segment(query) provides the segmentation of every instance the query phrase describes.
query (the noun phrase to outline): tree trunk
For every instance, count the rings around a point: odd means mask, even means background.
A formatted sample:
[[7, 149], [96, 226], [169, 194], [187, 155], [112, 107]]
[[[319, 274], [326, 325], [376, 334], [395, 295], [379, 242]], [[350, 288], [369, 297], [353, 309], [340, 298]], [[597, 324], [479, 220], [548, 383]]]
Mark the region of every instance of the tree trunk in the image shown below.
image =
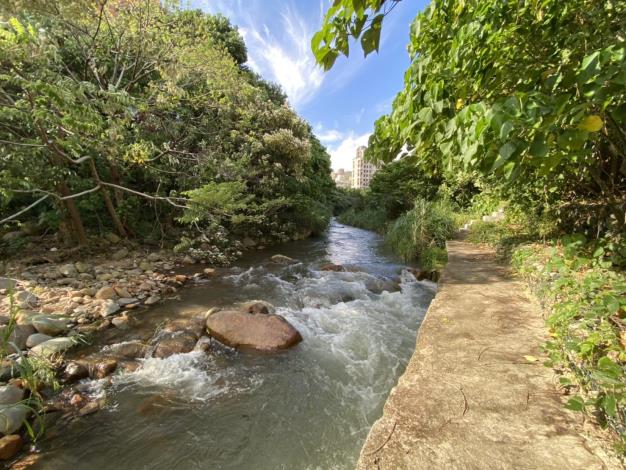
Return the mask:
[[[127, 233], [118, 215], [107, 190], [104, 186], [101, 185], [100, 190], [102, 194], [107, 210], [110, 216], [114, 226], [119, 235], [124, 238], [128, 237]], [[101, 180], [93, 159], [90, 160], [91, 171], [94, 178], [97, 184], [101, 184]]]
[[[86, 245], [88, 241], [80, 213], [73, 199], [67, 199], [63, 201], [71, 222], [76, 239], [79, 245]], [[57, 185], [57, 189], [61, 196], [64, 197], [71, 195], [69, 188], [65, 182], [62, 182]]]

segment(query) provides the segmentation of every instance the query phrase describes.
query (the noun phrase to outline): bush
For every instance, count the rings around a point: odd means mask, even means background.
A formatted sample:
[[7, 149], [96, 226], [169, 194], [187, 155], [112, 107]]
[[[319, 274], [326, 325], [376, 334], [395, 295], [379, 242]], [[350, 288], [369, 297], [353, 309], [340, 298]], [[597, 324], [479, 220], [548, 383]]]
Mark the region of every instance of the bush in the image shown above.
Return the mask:
[[377, 208], [367, 207], [363, 209], [352, 208], [344, 212], [338, 217], [338, 221], [344, 224], [353, 226], [382, 233], [387, 225], [387, 218], [384, 210]]
[[618, 447], [621, 452], [626, 452], [626, 331], [626, 277], [623, 272], [613, 269], [611, 260], [612, 254], [596, 243], [587, 243], [582, 235], [565, 237], [551, 246], [533, 245], [520, 248], [514, 252], [512, 262], [517, 271], [528, 281], [538, 298], [550, 313], [547, 321], [552, 339], [545, 346], [550, 358], [547, 364], [560, 370], [563, 374], [559, 382], [564, 386], [578, 389], [578, 393], [568, 401], [568, 408], [596, 416], [602, 425], [610, 427], [619, 437]]
[[457, 228], [453, 211], [449, 202], [445, 200], [429, 201], [422, 199], [417, 199], [413, 209], [401, 216], [390, 226], [385, 239], [395, 253], [399, 255], [403, 260], [407, 261], [419, 258], [423, 268], [428, 269], [434, 267], [426, 265], [435, 262], [441, 262], [441, 254], [437, 252], [435, 248], [441, 249], [445, 248], [445, 242], [453, 236]]

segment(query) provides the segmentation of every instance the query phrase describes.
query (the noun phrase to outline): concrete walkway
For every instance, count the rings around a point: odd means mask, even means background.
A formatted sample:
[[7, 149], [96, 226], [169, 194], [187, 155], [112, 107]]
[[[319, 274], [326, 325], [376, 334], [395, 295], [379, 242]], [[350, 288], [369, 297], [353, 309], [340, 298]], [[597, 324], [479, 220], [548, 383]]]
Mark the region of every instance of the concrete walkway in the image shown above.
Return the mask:
[[[563, 408], [564, 398], [556, 391], [554, 372], [542, 365], [541, 345], [545, 342], [547, 333], [541, 311], [527, 299], [521, 284], [509, 277], [506, 268], [496, 263], [492, 250], [460, 241], [448, 243], [449, 260], [440, 282], [440, 288], [420, 328], [415, 351], [405, 372], [388, 398], [383, 415], [373, 426], [361, 452], [357, 469], [604, 469], [623, 468], [617, 459], [583, 429], [582, 417]], [[540, 357], [538, 362], [530, 362], [524, 356]]]

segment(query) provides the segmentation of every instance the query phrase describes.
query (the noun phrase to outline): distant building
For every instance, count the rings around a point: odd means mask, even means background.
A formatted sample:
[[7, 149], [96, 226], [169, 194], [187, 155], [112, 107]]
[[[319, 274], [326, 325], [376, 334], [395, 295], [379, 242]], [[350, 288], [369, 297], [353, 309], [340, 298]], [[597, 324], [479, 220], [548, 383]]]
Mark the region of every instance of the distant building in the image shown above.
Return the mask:
[[370, 182], [373, 176], [379, 168], [373, 164], [365, 161], [364, 153], [367, 147], [361, 146], [356, 149], [356, 155], [353, 160], [352, 183], [351, 188], [360, 189], [369, 187]]
[[346, 171], [343, 169], [339, 169], [339, 170], [332, 172], [331, 175], [332, 178], [335, 182], [338, 187], [347, 188], [351, 188], [352, 178], [352, 171]]

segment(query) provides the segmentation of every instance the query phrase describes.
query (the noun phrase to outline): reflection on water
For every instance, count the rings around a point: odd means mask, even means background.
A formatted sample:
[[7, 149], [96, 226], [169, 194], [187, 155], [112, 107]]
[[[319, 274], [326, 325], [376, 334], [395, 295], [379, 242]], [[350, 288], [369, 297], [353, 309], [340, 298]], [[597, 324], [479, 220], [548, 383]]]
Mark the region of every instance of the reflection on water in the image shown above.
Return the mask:
[[[106, 393], [108, 405], [104, 411], [63, 426], [59, 433], [42, 444], [43, 455], [37, 468], [56, 469], [313, 469], [352, 468], [369, 428], [382, 411], [382, 405], [413, 351], [417, 328], [434, 293], [434, 284], [416, 281], [409, 275], [400, 276], [402, 266], [385, 250], [379, 237], [373, 233], [333, 223], [325, 237], [283, 245], [276, 250], [255, 253], [242, 260], [238, 267], [223, 271], [219, 279], [182, 291], [180, 300], [165, 303], [147, 313], [143, 324], [132, 334], [145, 338], [164, 319], [250, 299], [266, 299], [301, 332], [304, 341], [292, 350], [273, 355], [239, 353], [224, 347], [208, 355], [197, 353], [176, 355], [166, 359], [145, 359], [142, 368], [131, 374], [115, 376], [111, 385], [93, 383], [94, 393]], [[266, 263], [271, 255], [278, 252], [299, 260], [299, 264], [284, 266]], [[319, 272], [319, 265], [331, 262], [354, 268], [354, 272]]]

